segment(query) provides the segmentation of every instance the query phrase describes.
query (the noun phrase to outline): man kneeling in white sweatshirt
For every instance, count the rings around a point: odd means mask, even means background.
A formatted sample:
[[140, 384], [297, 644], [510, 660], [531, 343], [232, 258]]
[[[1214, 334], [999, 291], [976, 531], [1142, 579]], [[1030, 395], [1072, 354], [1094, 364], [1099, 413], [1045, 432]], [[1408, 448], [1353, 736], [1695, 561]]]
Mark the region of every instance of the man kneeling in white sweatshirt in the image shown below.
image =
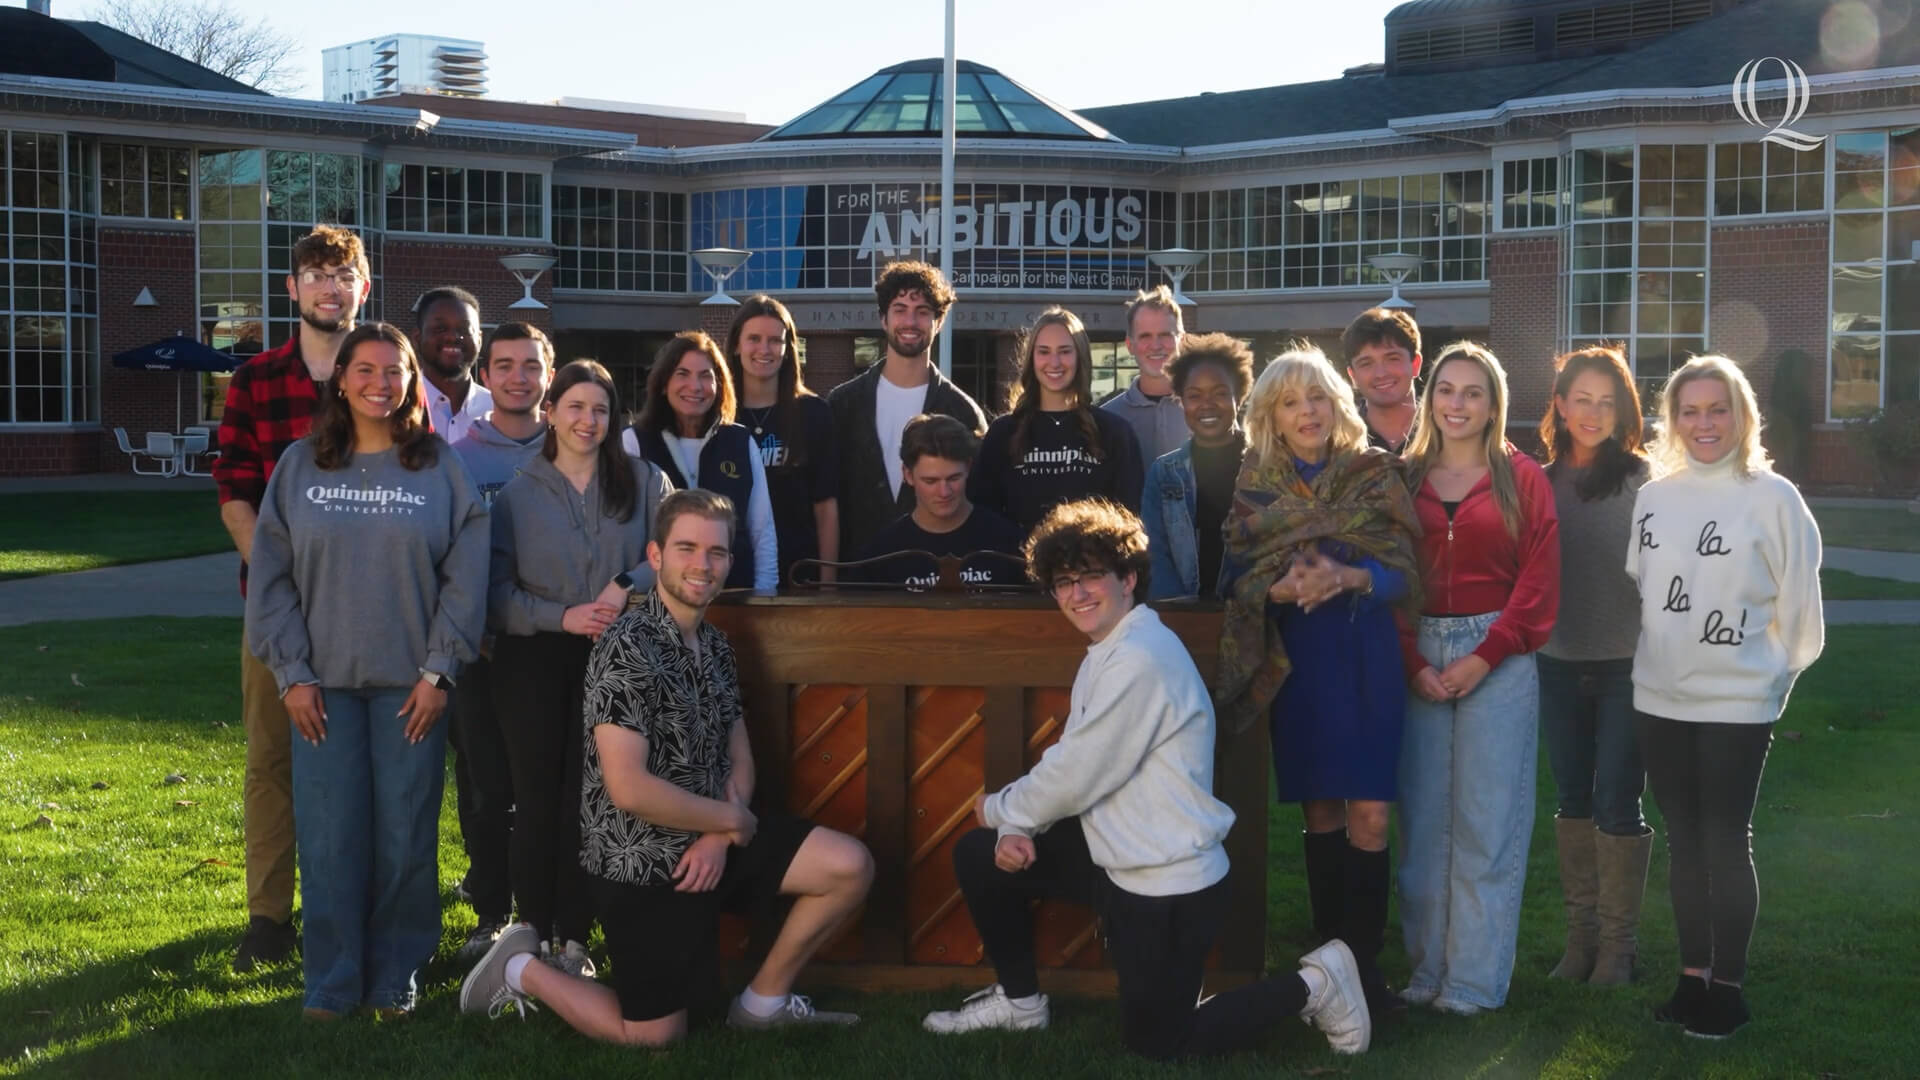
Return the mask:
[[1181, 642], [1146, 605], [1149, 567], [1145, 530], [1133, 513], [1103, 499], [1062, 504], [1047, 515], [1026, 543], [1029, 571], [1054, 597], [1064, 615], [1093, 642], [1072, 686], [1070, 715], [1062, 735], [1029, 774], [977, 804], [980, 827], [961, 838], [954, 851], [957, 879], [999, 981], [953, 1010], [929, 1013], [923, 1026], [936, 1033], [1046, 1028], [1050, 1009], [1038, 986], [1030, 906], [1035, 899], [1061, 898], [1091, 905], [1103, 920], [1107, 952], [1117, 972], [1125, 1043], [1134, 1052], [1157, 1059], [1229, 1053], [1254, 1047], [1281, 1019], [1299, 1015], [1321, 1028], [1337, 1053], [1365, 1052], [1372, 1026], [1352, 953], [1337, 939], [1303, 958], [1300, 972], [1233, 989], [1198, 1003], [1205, 961], [1226, 913], [1228, 858], [1222, 845], [1235, 813], [1212, 796], [1215, 720], [1209, 693]]

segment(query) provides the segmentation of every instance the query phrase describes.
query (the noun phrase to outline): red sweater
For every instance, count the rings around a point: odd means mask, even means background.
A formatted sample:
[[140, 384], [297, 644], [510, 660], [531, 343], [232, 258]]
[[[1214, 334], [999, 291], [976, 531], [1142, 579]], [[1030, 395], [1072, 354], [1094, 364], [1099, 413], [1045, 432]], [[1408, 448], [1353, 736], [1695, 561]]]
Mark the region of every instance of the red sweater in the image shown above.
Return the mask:
[[[1529, 456], [1509, 447], [1521, 508], [1521, 524], [1518, 536], [1510, 535], [1492, 491], [1490, 475], [1480, 479], [1461, 502], [1450, 523], [1444, 505], [1428, 481], [1422, 483], [1414, 499], [1423, 534], [1418, 543], [1425, 615], [1502, 612], [1474, 652], [1493, 668], [1510, 656], [1536, 651], [1547, 641], [1557, 615], [1560, 575], [1560, 552], [1556, 506], [1549, 481], [1541, 467]], [[1417, 628], [1401, 619], [1402, 652], [1409, 678], [1429, 665], [1417, 650]]]

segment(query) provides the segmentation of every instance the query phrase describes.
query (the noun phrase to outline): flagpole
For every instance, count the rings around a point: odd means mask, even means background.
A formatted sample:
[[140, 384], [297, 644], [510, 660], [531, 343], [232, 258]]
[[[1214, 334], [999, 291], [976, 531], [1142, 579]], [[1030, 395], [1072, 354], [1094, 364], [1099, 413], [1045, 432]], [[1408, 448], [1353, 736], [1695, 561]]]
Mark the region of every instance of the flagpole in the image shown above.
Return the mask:
[[[957, 67], [955, 47], [955, 0], [945, 0], [945, 46], [943, 76], [943, 138], [941, 172], [940, 227], [940, 251], [939, 268], [943, 276], [951, 283], [953, 272], [955, 174]], [[952, 332], [949, 324], [939, 336], [939, 369], [943, 375], [950, 378], [952, 374]]]

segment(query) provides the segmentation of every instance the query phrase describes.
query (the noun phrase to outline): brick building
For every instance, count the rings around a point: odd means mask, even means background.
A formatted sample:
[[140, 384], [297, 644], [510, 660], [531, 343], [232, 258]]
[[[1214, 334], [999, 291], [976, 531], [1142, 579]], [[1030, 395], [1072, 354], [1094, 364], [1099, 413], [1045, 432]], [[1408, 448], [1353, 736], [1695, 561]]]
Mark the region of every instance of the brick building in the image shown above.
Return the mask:
[[[1819, 0], [1413, 0], [1386, 18], [1383, 61], [1322, 82], [1069, 111], [995, 70], [961, 64], [953, 336], [954, 377], [987, 402], [1003, 401], [1017, 329], [1048, 303], [1078, 310], [1095, 340], [1096, 385], [1118, 387], [1131, 375], [1119, 305], [1134, 289], [1166, 279], [1151, 253], [1184, 247], [1202, 255], [1183, 283], [1193, 325], [1248, 337], [1264, 357], [1294, 336], [1324, 341], [1388, 289], [1369, 257], [1403, 251], [1421, 260], [1404, 287], [1434, 347], [1457, 336], [1486, 340], [1512, 372], [1516, 439], [1545, 409], [1553, 353], [1599, 339], [1625, 342], [1647, 386], [1695, 352], [1724, 351], [1747, 367], [1766, 402], [1795, 396], [1816, 420], [1805, 480], [1834, 489], [1866, 482], [1843, 422], [1920, 391], [1920, 24], [1888, 21], [1873, 34], [1839, 35]], [[939, 257], [939, 64], [920, 60], [884, 69], [779, 128], [608, 110], [418, 96], [351, 105], [251, 95], [142, 45], [13, 8], [1, 12], [0, 81], [0, 273], [0, 474], [125, 469], [111, 431], [175, 430], [217, 417], [221, 378], [113, 369], [113, 354], [181, 330], [241, 354], [284, 340], [295, 318], [280, 284], [291, 239], [322, 219], [360, 230], [375, 257], [374, 316], [405, 322], [414, 296], [447, 281], [475, 290], [491, 325], [522, 292], [498, 257], [532, 251], [557, 260], [532, 291], [564, 357], [600, 358], [632, 389], [667, 334], [727, 320], [691, 253], [710, 247], [751, 251], [727, 292], [770, 291], [794, 308], [813, 386], [837, 384], [878, 354], [872, 274], [892, 256]], [[1804, 380], [1777, 384], [1774, 370], [1796, 350]]]

